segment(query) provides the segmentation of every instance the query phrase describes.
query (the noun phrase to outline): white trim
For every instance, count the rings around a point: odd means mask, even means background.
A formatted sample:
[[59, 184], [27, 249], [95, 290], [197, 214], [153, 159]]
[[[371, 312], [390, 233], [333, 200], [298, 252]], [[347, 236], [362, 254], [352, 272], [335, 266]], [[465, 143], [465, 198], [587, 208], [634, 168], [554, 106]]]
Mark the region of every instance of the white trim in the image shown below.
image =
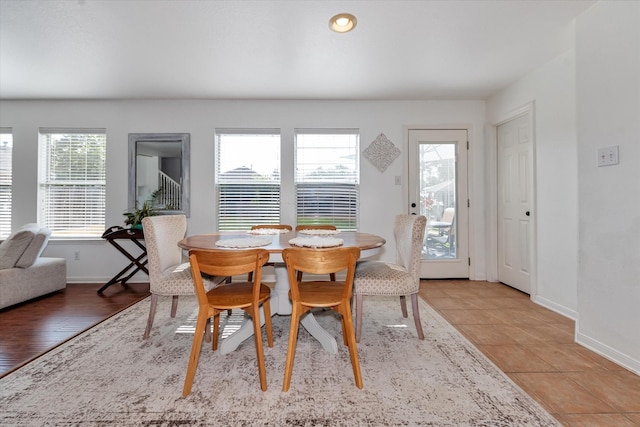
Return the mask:
[[106, 128], [81, 128], [49, 127], [39, 127], [39, 134], [107, 134]]
[[531, 297], [531, 301], [539, 305], [573, 320], [577, 320], [579, 314], [574, 310], [570, 309], [564, 306], [558, 304], [544, 297], [537, 296], [535, 297]]
[[638, 375], [640, 375], [640, 360], [637, 360], [618, 351], [597, 340], [591, 338], [587, 335], [579, 333], [578, 322], [576, 324], [576, 331], [575, 342], [589, 349], [615, 363], [633, 372]]

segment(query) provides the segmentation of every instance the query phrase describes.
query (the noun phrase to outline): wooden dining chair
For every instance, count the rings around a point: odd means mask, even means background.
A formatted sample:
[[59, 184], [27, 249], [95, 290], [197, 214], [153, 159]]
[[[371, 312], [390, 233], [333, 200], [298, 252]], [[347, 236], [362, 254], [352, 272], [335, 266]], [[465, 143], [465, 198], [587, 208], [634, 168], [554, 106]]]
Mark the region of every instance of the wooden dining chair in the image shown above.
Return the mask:
[[[287, 267], [290, 284], [290, 296], [292, 303], [292, 312], [283, 386], [282, 391], [288, 391], [290, 384], [294, 361], [299, 324], [301, 316], [314, 308], [329, 308], [338, 312], [341, 316], [341, 320], [344, 344], [348, 346], [356, 385], [359, 389], [363, 386], [351, 310], [351, 300], [356, 261], [360, 255], [360, 249], [356, 247], [341, 247], [326, 249], [288, 248], [283, 250], [282, 255]], [[317, 281], [301, 282], [297, 280], [297, 271], [313, 274], [323, 274], [339, 272], [347, 269], [345, 280], [341, 282], [337, 281]]]
[[407, 318], [406, 295], [411, 297], [414, 321], [419, 339], [424, 339], [418, 305], [418, 294], [420, 279], [420, 262], [426, 226], [426, 217], [419, 215], [397, 215], [394, 224], [394, 234], [396, 245], [396, 263], [389, 263], [381, 261], [366, 260], [359, 262], [355, 272], [354, 287], [356, 322], [356, 340], [360, 341], [362, 325], [363, 299], [365, 295], [376, 295], [399, 296], [403, 317]]
[[275, 229], [292, 231], [293, 229], [291, 225], [285, 224], [258, 224], [253, 226], [252, 225], [251, 230], [262, 229]]
[[[269, 252], [264, 249], [230, 250], [199, 250], [193, 249], [188, 252], [193, 278], [193, 284], [197, 296], [199, 309], [193, 342], [183, 390], [183, 396], [190, 394], [197, 366], [207, 320], [213, 318], [212, 350], [217, 350], [219, 330], [219, 321], [220, 313], [233, 309], [242, 309], [252, 318], [260, 383], [262, 391], [267, 391], [267, 383], [260, 320], [259, 306], [263, 307], [268, 347], [273, 347], [273, 342], [270, 305], [270, 288], [261, 283], [261, 276], [262, 268], [269, 258]], [[249, 272], [254, 272], [253, 282], [228, 283], [214, 288], [207, 292], [204, 287], [202, 275], [229, 276], [243, 275]]]
[[[305, 230], [337, 230], [336, 226], [331, 224], [298, 224], [295, 229], [296, 231]], [[330, 273], [330, 280], [334, 281], [336, 280], [335, 273]], [[298, 274], [298, 281], [302, 281], [302, 273], [301, 270]]]
[[336, 226], [331, 224], [298, 224], [295, 229], [296, 231], [305, 230], [337, 230]]
[[[253, 226], [252, 225], [251, 230], [262, 229], [276, 229], [281, 230], [292, 231], [293, 229], [294, 228], [290, 225], [286, 224], [258, 224]], [[252, 279], [253, 273], [249, 271], [247, 280], [252, 282]], [[272, 267], [276, 264], [272, 263], [265, 264]]]

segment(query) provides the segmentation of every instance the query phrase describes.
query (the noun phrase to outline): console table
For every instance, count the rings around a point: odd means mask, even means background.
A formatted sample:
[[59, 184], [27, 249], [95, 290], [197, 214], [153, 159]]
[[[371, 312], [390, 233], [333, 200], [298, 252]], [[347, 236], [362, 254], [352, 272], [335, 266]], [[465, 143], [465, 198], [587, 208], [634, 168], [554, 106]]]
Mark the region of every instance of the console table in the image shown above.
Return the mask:
[[[124, 285], [131, 277], [139, 271], [142, 271], [148, 275], [149, 273], [146, 266], [148, 261], [146, 247], [140, 242], [144, 240], [144, 235], [142, 229], [138, 229], [124, 228], [117, 225], [106, 230], [101, 237], [105, 239], [128, 259], [130, 263], [97, 291], [98, 294], [102, 294], [105, 289], [116, 283], [120, 283]], [[141, 253], [136, 257], [119, 244], [118, 241], [131, 241], [140, 249]]]

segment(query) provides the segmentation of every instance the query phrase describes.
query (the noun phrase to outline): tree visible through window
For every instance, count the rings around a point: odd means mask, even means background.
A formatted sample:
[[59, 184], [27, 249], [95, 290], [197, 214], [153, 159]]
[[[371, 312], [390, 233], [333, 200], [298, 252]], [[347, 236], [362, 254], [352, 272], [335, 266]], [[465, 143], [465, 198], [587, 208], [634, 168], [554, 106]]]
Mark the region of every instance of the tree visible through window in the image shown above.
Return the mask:
[[104, 129], [94, 130], [83, 130], [41, 129], [39, 139], [39, 208], [38, 223], [51, 229], [53, 237], [100, 237], [105, 229], [106, 174], [105, 169], [106, 145], [106, 133]]
[[298, 129], [295, 134], [296, 142], [296, 171], [295, 176], [297, 224], [334, 224], [339, 230], [354, 231], [358, 229], [359, 195], [359, 130], [351, 129], [303, 130]]

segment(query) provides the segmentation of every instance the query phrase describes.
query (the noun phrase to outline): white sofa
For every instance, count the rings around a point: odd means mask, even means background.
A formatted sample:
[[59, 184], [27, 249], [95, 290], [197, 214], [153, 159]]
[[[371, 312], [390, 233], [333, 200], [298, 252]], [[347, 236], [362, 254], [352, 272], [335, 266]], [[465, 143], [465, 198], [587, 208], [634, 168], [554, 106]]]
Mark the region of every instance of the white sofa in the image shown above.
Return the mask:
[[66, 260], [61, 258], [40, 257], [47, 244], [51, 233], [49, 229], [41, 227], [37, 224], [27, 224], [0, 244], [0, 309], [16, 304], [62, 289], [66, 288]]

